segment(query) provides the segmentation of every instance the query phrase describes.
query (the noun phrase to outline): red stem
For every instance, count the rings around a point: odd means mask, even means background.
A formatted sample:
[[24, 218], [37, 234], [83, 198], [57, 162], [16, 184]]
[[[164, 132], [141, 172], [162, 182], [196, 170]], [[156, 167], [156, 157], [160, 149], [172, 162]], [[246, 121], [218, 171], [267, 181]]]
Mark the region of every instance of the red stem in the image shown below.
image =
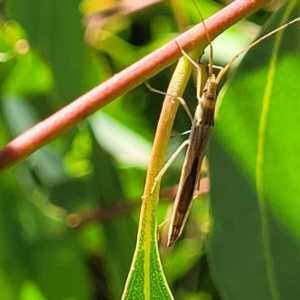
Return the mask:
[[[5, 169], [30, 155], [41, 147], [59, 136], [100, 108], [104, 106], [115, 99], [131, 90], [176, 61], [180, 58], [181, 53], [177, 43], [187, 52], [205, 40], [205, 32], [201, 23], [200, 23], [176, 38], [177, 44], [173, 40], [114, 76], [105, 82], [91, 90], [60, 110], [17, 137], [5, 146], [0, 152], [0, 171]], [[238, 21], [244, 18], [263, 6], [271, 0], [236, 0], [214, 15], [205, 21], [206, 28], [209, 32], [210, 38], [213, 39], [222, 32]]]

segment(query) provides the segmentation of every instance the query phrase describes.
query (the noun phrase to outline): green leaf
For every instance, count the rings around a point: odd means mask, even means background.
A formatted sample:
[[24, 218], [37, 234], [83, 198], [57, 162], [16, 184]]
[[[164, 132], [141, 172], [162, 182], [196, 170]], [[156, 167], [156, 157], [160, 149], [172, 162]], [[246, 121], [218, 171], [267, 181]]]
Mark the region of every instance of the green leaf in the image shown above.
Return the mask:
[[34, 95], [48, 92], [52, 86], [52, 76], [51, 71], [47, 65], [42, 60], [39, 54], [31, 48], [24, 31], [20, 24], [14, 21], [3, 23], [0, 23], [0, 41], [1, 57], [0, 62], [1, 66], [0, 77], [0, 81], [3, 78], [4, 83], [2, 89], [4, 94], [13, 94]]
[[46, 300], [46, 299], [39, 289], [39, 288], [34, 282], [27, 280], [29, 281], [25, 281], [20, 292], [19, 299], [20, 300], [26, 300], [30, 299], [39, 300]]
[[33, 47], [39, 48], [52, 69], [54, 80], [56, 98], [61, 101], [60, 105], [76, 98], [82, 91], [82, 77], [84, 56], [83, 29], [81, 15], [79, 11], [79, 0], [61, 1], [29, 0], [25, 9], [22, 1], [18, 0], [11, 0], [7, 5], [8, 17], [16, 20], [20, 23], [27, 33], [29, 42]]
[[60, 237], [39, 239], [34, 245], [32, 253], [35, 279], [38, 285], [44, 294], [47, 295], [47, 299], [91, 299], [91, 283], [80, 248], [78, 246], [75, 235], [71, 233], [66, 233]]
[[10, 171], [0, 175], [0, 241], [1, 245], [0, 252], [0, 265], [1, 267], [0, 278], [1, 296], [5, 299], [15, 299], [16, 295], [22, 283], [29, 274], [30, 264], [28, 260], [29, 253], [30, 253], [28, 245], [22, 237], [22, 228], [21, 223], [18, 218], [18, 204], [22, 198], [18, 196], [18, 189], [13, 176]]
[[[210, 143], [211, 191], [211, 210], [214, 223], [209, 251], [211, 270], [222, 295], [227, 299], [298, 299], [300, 295], [300, 287], [297, 279], [300, 275], [300, 222], [299, 213], [300, 207], [299, 172], [300, 158], [299, 154], [300, 110], [299, 96], [300, 92], [299, 78], [300, 46], [300, 23], [296, 23], [263, 42], [250, 51], [247, 55], [219, 100], [222, 104], [217, 114], [216, 127]], [[295, 0], [288, 2], [284, 8], [278, 12], [265, 29], [265, 33], [300, 15], [300, 2]]]
[[[124, 216], [120, 216], [114, 220], [113, 216], [107, 220], [103, 225], [103, 234], [104, 238], [103, 242], [107, 250], [106, 257], [106, 267], [110, 277], [109, 283], [114, 294], [115, 298], [119, 298], [127, 276], [131, 261], [134, 244], [136, 225], [131, 215], [124, 214]], [[93, 176], [89, 178], [88, 186], [89, 188], [89, 195], [96, 205], [102, 208], [105, 207], [115, 207], [117, 210], [117, 205], [121, 203], [120, 199], [124, 198], [122, 187], [118, 174], [113, 166], [113, 161], [111, 156], [103, 150], [96, 140], [93, 132], [91, 131], [92, 142], [93, 146], [93, 154], [91, 158], [94, 166], [94, 171]], [[127, 203], [123, 199], [122, 203]]]
[[48, 67], [40, 58], [38, 54], [34, 51], [29, 51], [29, 49], [26, 53], [22, 54], [16, 56], [17, 60], [15, 65], [12, 69], [9, 75], [6, 79], [4, 83], [3, 89], [4, 93], [9, 94], [29, 95], [33, 95], [45, 93], [49, 91], [52, 86], [52, 79], [51, 72]]
[[[155, 234], [153, 230], [156, 230], [156, 224], [143, 224], [141, 232], [140, 239], [139, 238], [133, 262], [124, 293], [122, 299], [173, 299], [163, 273], [158, 253], [157, 242], [155, 238]], [[147, 229], [150, 225], [152, 229], [151, 241], [149, 245], [149, 237]], [[143, 221], [147, 223], [147, 219]]]

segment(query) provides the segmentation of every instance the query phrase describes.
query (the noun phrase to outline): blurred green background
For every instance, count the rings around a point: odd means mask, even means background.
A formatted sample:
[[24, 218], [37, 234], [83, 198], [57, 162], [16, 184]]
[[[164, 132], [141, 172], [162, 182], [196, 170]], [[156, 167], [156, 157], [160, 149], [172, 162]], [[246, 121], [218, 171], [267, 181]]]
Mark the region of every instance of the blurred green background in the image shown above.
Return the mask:
[[[119, 299], [128, 273], [135, 245], [140, 203], [149, 156], [163, 96], [151, 92], [143, 85], [105, 107], [58, 139], [36, 152], [23, 162], [0, 174], [0, 283], [1, 299], [39, 300], [46, 299], [102, 299]], [[1, 0], [0, 33], [0, 82], [1, 86], [0, 113], [0, 142], [1, 148], [13, 138], [92, 88], [160, 46], [193, 24], [199, 22], [200, 17], [192, 1], [143, 1], [57, 0]], [[209, 275], [203, 240], [209, 228], [209, 221], [206, 197], [203, 201], [196, 201], [188, 230], [196, 237], [170, 251], [162, 243], [161, 254], [167, 277], [174, 293], [181, 299], [221, 299]], [[231, 29], [215, 43], [215, 65], [222, 65], [247, 44], [257, 32], [257, 25], [265, 20], [270, 12], [262, 11], [251, 18], [256, 22], [243, 22]], [[184, 152], [163, 178], [163, 187], [171, 187], [178, 182]], [[152, 87], [165, 91], [174, 67], [170, 67], [150, 80]], [[180, 107], [174, 127], [174, 133], [180, 133], [190, 128], [190, 122], [184, 111]], [[204, 18], [221, 8], [223, 4], [203, 0], [199, 6]], [[170, 199], [175, 196], [166, 188], [158, 218], [161, 223], [166, 217]], [[192, 80], [184, 96], [193, 112], [196, 104], [194, 84]], [[184, 137], [176, 137], [170, 140], [169, 155], [181, 143]], [[163, 242], [165, 228], [161, 232]]]

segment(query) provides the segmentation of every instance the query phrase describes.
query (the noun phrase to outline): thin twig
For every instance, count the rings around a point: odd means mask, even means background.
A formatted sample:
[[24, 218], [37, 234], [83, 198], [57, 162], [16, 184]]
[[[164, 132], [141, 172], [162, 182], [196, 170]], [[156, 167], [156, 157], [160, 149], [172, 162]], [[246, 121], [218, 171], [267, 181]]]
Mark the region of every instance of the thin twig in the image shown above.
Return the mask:
[[[0, 170], [3, 170], [25, 158], [44, 145], [50, 142], [83, 120], [97, 110], [115, 99], [131, 90], [176, 61], [181, 56], [181, 52], [177, 45], [178, 43], [187, 53], [196, 47], [202, 46], [207, 43], [204, 30], [202, 24], [199, 24], [176, 38], [176, 44], [173, 40], [114, 76], [105, 82], [91, 90], [54, 114], [46, 119], [40, 122], [30, 129], [17, 137], [5, 146], [0, 152]], [[237, 0], [232, 3], [205, 21], [206, 26], [212, 39], [238, 21], [244, 18], [263, 6], [271, 0]]]

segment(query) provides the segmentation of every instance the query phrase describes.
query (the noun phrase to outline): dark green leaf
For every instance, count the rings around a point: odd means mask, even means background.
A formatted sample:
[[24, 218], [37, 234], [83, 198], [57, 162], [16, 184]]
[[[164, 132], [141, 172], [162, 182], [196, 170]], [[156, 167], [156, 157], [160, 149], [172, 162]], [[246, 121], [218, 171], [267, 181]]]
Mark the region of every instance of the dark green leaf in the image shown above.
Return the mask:
[[[300, 219], [299, 160], [300, 104], [298, 100], [300, 92], [299, 78], [300, 46], [300, 26], [299, 22], [265, 41], [250, 51], [225, 90], [217, 117], [216, 128], [210, 146], [210, 159], [212, 188], [211, 195], [211, 207], [214, 224], [210, 242], [210, 252], [211, 269], [222, 294], [227, 299], [299, 299], [300, 289], [297, 279], [300, 275]], [[273, 18], [265, 32], [277, 27], [300, 14], [299, 1], [289, 1], [285, 7]]]

